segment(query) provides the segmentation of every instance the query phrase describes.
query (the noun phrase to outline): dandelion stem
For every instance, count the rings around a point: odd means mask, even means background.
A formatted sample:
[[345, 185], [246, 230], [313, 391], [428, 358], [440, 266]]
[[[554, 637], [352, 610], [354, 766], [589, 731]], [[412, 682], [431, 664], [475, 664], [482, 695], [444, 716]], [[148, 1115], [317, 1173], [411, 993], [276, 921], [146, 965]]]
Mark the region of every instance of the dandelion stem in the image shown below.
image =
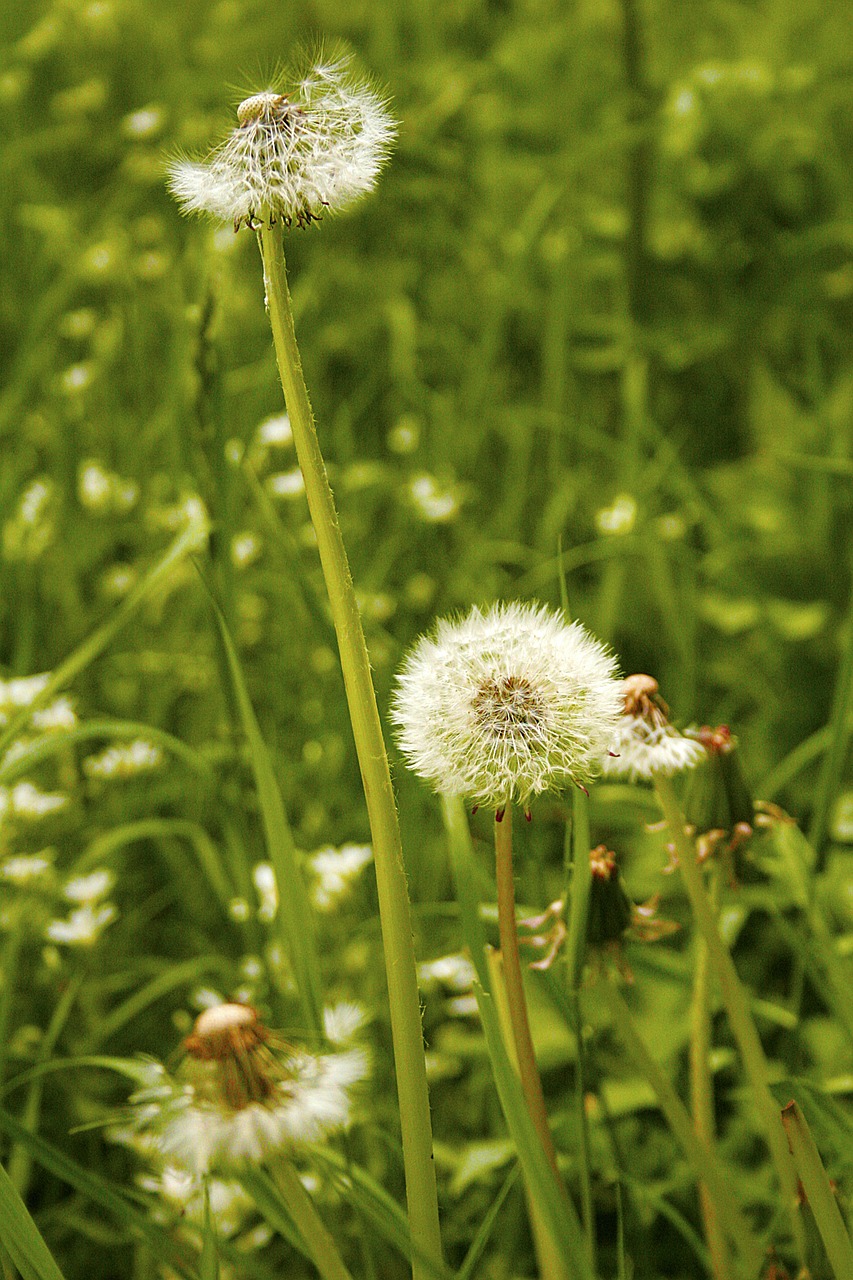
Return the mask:
[[796, 1174], [779, 1113], [779, 1108], [770, 1089], [766, 1057], [732, 958], [720, 935], [712, 907], [705, 889], [694, 846], [685, 829], [685, 820], [670, 780], [659, 774], [654, 783], [678, 856], [680, 870], [691, 905], [696, 925], [707, 945], [710, 964], [717, 978], [731, 1028], [737, 1042], [754, 1095], [780, 1185], [783, 1202], [790, 1219], [792, 1234], [801, 1262], [805, 1265], [806, 1240], [802, 1223], [797, 1210]]
[[259, 234], [268, 306], [280, 376], [317, 542], [337, 637], [348, 703], [372, 835], [396, 1071], [410, 1230], [413, 1248], [413, 1274], [417, 1280], [427, 1274], [419, 1255], [441, 1265], [441, 1247], [427, 1082], [410, 908], [397, 814], [366, 647], [349, 566], [319, 444], [296, 340], [280, 229], [264, 226]]
[[287, 1210], [296, 1225], [322, 1280], [353, 1280], [340, 1255], [334, 1240], [305, 1189], [296, 1171], [290, 1161], [281, 1160], [274, 1169], [275, 1183]]
[[508, 803], [502, 814], [494, 822], [499, 935], [507, 1000], [522, 1087], [531, 1117], [559, 1185], [562, 1186], [530, 1029], [524, 992], [517, 933], [512, 854], [512, 806]]
[[[697, 1135], [712, 1150], [715, 1145], [715, 1130], [713, 1096], [713, 1086], [709, 1064], [711, 1041], [711, 973], [708, 948], [704, 938], [700, 933], [696, 940], [696, 955], [691, 1016], [690, 1067], [691, 1110]], [[699, 1185], [700, 1207], [715, 1280], [727, 1280], [731, 1273], [725, 1236], [715, 1202], [705, 1181]], [[718, 893], [718, 877], [715, 876], [711, 888], [711, 903], [716, 914]]]

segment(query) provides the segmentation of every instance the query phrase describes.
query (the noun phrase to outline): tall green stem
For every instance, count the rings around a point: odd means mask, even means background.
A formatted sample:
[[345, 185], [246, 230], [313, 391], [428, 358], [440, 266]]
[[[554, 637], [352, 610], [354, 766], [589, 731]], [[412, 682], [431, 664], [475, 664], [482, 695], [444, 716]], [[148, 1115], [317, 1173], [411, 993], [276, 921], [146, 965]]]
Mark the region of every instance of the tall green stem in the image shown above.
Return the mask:
[[499, 935], [508, 1008], [522, 1087], [531, 1117], [558, 1183], [562, 1186], [531, 1034], [524, 992], [517, 931], [512, 854], [512, 807], [508, 804], [502, 814], [497, 814], [494, 822]]
[[296, 341], [280, 229], [263, 226], [259, 236], [264, 268], [265, 286], [279, 372], [316, 537], [339, 648], [345, 688], [371, 828], [390, 1007], [410, 1229], [413, 1247], [413, 1275], [419, 1280], [427, 1274], [419, 1255], [441, 1264], [441, 1246], [427, 1081], [410, 909], [397, 812], [366, 647], [349, 566], [319, 444]]
[[741, 984], [730, 954], [720, 935], [712, 906], [705, 889], [693, 842], [685, 832], [685, 820], [670, 780], [659, 775], [654, 782], [672, 839], [675, 844], [681, 873], [697, 927], [707, 945], [710, 963], [718, 980], [731, 1028], [739, 1047], [778, 1176], [783, 1203], [790, 1220], [792, 1234], [801, 1262], [805, 1265], [806, 1240], [802, 1223], [797, 1210], [797, 1178], [780, 1117], [779, 1108], [770, 1089], [767, 1061]]
[[[715, 1145], [715, 1131], [712, 1076], [710, 1072], [709, 1057], [711, 1045], [711, 972], [708, 949], [704, 938], [700, 935], [696, 940], [696, 955], [691, 1016], [690, 1069], [691, 1110], [697, 1135], [712, 1150]], [[728, 1280], [730, 1269], [725, 1236], [714, 1199], [704, 1181], [699, 1186], [700, 1206], [715, 1280]], [[717, 909], [718, 879], [715, 875], [711, 891], [712, 907]]]

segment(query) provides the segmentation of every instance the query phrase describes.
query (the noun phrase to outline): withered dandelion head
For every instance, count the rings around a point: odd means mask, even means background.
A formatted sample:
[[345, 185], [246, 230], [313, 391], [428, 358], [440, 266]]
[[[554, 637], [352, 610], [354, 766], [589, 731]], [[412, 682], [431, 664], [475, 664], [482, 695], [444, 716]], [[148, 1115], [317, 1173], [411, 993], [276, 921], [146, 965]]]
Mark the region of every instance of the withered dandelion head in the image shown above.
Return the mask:
[[635, 781], [653, 781], [656, 776], [671, 776], [696, 766], [704, 759], [704, 751], [698, 743], [682, 735], [670, 724], [668, 707], [659, 694], [658, 683], [653, 677], [639, 673], [622, 681], [623, 707], [609, 756], [605, 762], [604, 771], [607, 776]]

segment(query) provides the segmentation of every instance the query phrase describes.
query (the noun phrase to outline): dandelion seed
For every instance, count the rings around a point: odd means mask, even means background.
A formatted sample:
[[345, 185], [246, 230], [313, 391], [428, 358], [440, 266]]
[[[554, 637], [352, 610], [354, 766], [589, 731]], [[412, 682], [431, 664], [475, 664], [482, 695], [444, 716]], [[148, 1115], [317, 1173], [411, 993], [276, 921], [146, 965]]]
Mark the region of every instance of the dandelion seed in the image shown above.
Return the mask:
[[161, 1068], [155, 1081], [131, 1098], [136, 1133], [150, 1136], [163, 1158], [196, 1176], [265, 1161], [269, 1156], [319, 1142], [331, 1133], [348, 1126], [351, 1116], [353, 1087], [366, 1076], [367, 1059], [360, 1049], [318, 1055], [288, 1044], [264, 1026], [251, 1006], [226, 1002], [204, 1011], [196, 1020], [192, 1034], [184, 1041], [185, 1057], [174, 1077]]
[[604, 762], [605, 775], [633, 780], [653, 781], [656, 776], [670, 776], [695, 767], [704, 759], [704, 751], [700, 744], [680, 734], [669, 722], [668, 709], [659, 694], [657, 681], [646, 675], [633, 675], [622, 682], [624, 703], [623, 710], [611, 748], [612, 754]]
[[171, 166], [168, 182], [184, 213], [207, 213], [234, 224], [235, 229], [281, 220], [286, 225], [307, 226], [328, 211], [338, 210], [372, 189], [396, 131], [385, 103], [368, 82], [353, 77], [345, 61], [317, 65], [287, 95], [271, 90], [252, 95], [237, 107], [238, 126], [204, 164], [182, 160]]
[[621, 698], [613, 657], [579, 623], [568, 625], [545, 607], [512, 603], [497, 605], [484, 614], [476, 608], [462, 621], [440, 621], [433, 637], [422, 637], [403, 665], [392, 707], [401, 748], [411, 768], [440, 792], [464, 796], [500, 811], [512, 800], [525, 804], [532, 795], [588, 781], [600, 771], [616, 726]]

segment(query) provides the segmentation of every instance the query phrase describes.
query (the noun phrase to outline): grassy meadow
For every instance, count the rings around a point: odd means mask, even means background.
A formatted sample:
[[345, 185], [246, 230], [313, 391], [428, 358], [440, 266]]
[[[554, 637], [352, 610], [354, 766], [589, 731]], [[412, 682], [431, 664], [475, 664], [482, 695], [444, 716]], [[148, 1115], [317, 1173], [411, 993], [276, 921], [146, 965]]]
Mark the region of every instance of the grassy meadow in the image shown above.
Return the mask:
[[[844, 0], [436, 0], [317, 0], [305, 5], [237, 0], [6, 0], [0, 6], [0, 1169], [0, 1263], [4, 1280], [396, 1279], [413, 1275], [388, 994], [368, 817], [329, 604], [273, 349], [254, 231], [182, 216], [165, 183], [170, 158], [204, 156], [233, 126], [240, 99], [286, 80], [294, 53], [347, 50], [387, 97], [398, 137], [373, 192], [344, 212], [283, 233], [298, 344], [357, 594], [398, 805], [421, 996], [443, 1260], [414, 1249], [417, 1279], [851, 1280], [853, 1207], [853, 611], [853, 32]], [[442, 802], [405, 764], [389, 719], [395, 674], [411, 645], [438, 620], [501, 601], [540, 602], [582, 623], [617, 656], [620, 673], [653, 675], [679, 729], [728, 726], [734, 739], [673, 788], [692, 825], [674, 855], [654, 787], [612, 776], [534, 796], [529, 824], [516, 813], [514, 870], [521, 934], [547, 934], [544, 947], [522, 948], [527, 1004], [558, 1168], [550, 1167], [517, 1085], [499, 978], [493, 811]], [[223, 1002], [250, 1006], [285, 1044], [346, 1045], [367, 1064], [336, 1131], [274, 1159], [238, 1161], [220, 1179], [178, 1171], [159, 1140], [135, 1132], [127, 1101], [161, 1063], [179, 1078], [198, 1014]], [[648, 945], [588, 909], [587, 850], [613, 850], [627, 897], [673, 925]], [[697, 876], [720, 953], [704, 932], [686, 868], [694, 831], [708, 856]], [[701, 1174], [711, 1151], [736, 1213], [715, 1222]], [[734, 958], [738, 1022], [713, 957]], [[782, 1186], [788, 1159], [802, 1190], [798, 1206]], [[554, 942], [553, 964], [527, 969]]]

